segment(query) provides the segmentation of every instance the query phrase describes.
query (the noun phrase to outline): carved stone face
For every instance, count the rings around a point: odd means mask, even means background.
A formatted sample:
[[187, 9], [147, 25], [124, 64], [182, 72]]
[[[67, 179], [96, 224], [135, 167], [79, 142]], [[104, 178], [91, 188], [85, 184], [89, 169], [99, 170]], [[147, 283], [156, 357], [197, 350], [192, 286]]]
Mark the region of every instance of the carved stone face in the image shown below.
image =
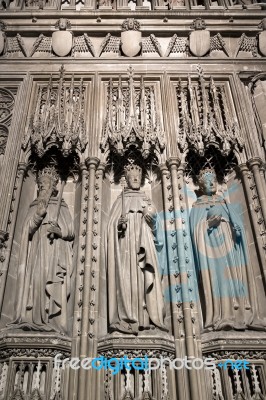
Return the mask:
[[47, 176], [42, 176], [44, 177], [40, 177], [38, 181], [39, 196], [41, 196], [45, 194], [50, 191], [53, 185], [53, 182], [51, 178]]
[[128, 29], [132, 30], [134, 27], [134, 19], [130, 18], [128, 20]]
[[66, 20], [62, 18], [59, 20], [58, 28], [59, 26], [59, 30], [66, 30], [67, 24], [66, 25]]
[[200, 19], [196, 19], [195, 22], [195, 30], [201, 30], [203, 27], [202, 20]]
[[141, 185], [142, 173], [141, 171], [137, 170], [132, 170], [127, 173], [126, 177], [129, 188], [135, 190], [139, 190]]
[[202, 176], [202, 180], [200, 185], [202, 190], [203, 190], [204, 194], [209, 195], [209, 196], [215, 194], [217, 191], [217, 179], [215, 174], [210, 172], [208, 172]]

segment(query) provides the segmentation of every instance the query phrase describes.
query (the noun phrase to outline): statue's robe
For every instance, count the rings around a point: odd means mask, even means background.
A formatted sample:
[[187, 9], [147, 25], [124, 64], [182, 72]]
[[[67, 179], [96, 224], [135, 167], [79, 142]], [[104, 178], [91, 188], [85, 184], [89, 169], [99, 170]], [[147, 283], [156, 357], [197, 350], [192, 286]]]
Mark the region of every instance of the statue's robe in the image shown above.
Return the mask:
[[[236, 215], [233, 209], [232, 205], [228, 205], [222, 197], [217, 195], [211, 196], [203, 195], [194, 203], [190, 216], [190, 221], [194, 254], [195, 258], [196, 268], [199, 273], [201, 281], [204, 321], [204, 328], [217, 330], [226, 329], [233, 329], [242, 330], [247, 328], [254, 329], [265, 329], [265, 321], [258, 317], [257, 303], [254, 278], [247, 251], [247, 246], [244, 229], [241, 218]], [[221, 215], [222, 219], [219, 225], [209, 229], [207, 219], [212, 215]], [[236, 236], [234, 228], [237, 224], [240, 229], [240, 236]]]
[[58, 224], [62, 232], [62, 238], [55, 238], [52, 242], [48, 237], [49, 221], [55, 221], [58, 207], [58, 198], [51, 198], [48, 204], [46, 216], [42, 217], [37, 215], [37, 199], [32, 203], [30, 207], [23, 226], [20, 248], [15, 309], [15, 319], [12, 323], [14, 327], [32, 330], [59, 331], [57, 332], [67, 333], [69, 315], [67, 311], [68, 300], [70, 295], [73, 276], [72, 249], [72, 241], [74, 237], [73, 221], [66, 203], [62, 200], [58, 221]]
[[106, 234], [106, 254], [108, 289], [108, 301], [109, 323], [110, 330], [131, 333], [136, 333], [140, 330], [156, 327], [162, 330], [167, 330], [164, 324], [165, 313], [161, 279], [162, 275], [158, 261], [157, 253], [163, 250], [164, 238], [159, 215], [156, 214], [153, 231], [144, 218], [143, 211], [150, 203], [144, 192], [127, 189], [124, 193], [125, 212], [128, 219], [127, 228], [124, 232], [118, 232], [118, 221], [122, 213], [122, 198], [120, 194], [112, 208]]

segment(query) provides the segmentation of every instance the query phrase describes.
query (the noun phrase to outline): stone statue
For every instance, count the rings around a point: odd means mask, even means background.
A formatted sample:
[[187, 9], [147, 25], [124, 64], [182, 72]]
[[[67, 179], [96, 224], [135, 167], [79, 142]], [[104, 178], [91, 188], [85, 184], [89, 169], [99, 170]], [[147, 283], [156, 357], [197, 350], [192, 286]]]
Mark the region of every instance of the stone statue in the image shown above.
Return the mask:
[[109, 331], [117, 331], [130, 334], [137, 334], [141, 331], [151, 329], [167, 331], [164, 322], [164, 301], [162, 292], [161, 275], [158, 260], [158, 254], [162, 251], [164, 244], [164, 237], [159, 216], [154, 205], [140, 189], [142, 176], [142, 170], [137, 164], [130, 164], [124, 169], [128, 186], [116, 200], [111, 210], [107, 229], [106, 242], [106, 252], [108, 289]]
[[265, 321], [258, 317], [257, 303], [254, 278], [248, 256], [244, 228], [240, 218], [235, 212], [232, 205], [228, 204], [224, 198], [217, 194], [217, 180], [215, 172], [211, 169], [202, 170], [199, 177], [199, 185], [203, 195], [199, 197], [193, 206], [190, 216], [192, 239], [196, 268], [199, 272], [201, 283], [200, 291], [202, 295], [202, 305], [205, 330], [212, 330], [232, 329], [239, 330], [250, 329], [265, 330]]
[[62, 198], [62, 189], [58, 198], [56, 187], [58, 180], [58, 176], [54, 167], [45, 167], [38, 176], [38, 197], [31, 204], [23, 226], [20, 247], [15, 308], [15, 320], [11, 323], [11, 327], [30, 330], [47, 331], [56, 331], [67, 334], [69, 313], [67, 311], [73, 275], [72, 258], [72, 242], [74, 238], [73, 222], [68, 207]]

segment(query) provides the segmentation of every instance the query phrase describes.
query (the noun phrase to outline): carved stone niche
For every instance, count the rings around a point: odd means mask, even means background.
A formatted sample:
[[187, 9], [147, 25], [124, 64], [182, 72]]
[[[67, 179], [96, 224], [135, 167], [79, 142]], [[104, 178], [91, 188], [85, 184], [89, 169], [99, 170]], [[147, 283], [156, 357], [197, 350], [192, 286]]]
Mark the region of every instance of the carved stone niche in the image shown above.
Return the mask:
[[[190, 217], [190, 228], [195, 257], [195, 267], [198, 275], [199, 295], [202, 313], [202, 338], [212, 332], [213, 337], [223, 337], [225, 331], [240, 332], [248, 337], [266, 329], [265, 294], [262, 275], [259, 264], [256, 246], [256, 240], [253, 236], [248, 209], [240, 175], [234, 170], [237, 162], [232, 152], [222, 157], [218, 150], [210, 147], [202, 157], [191, 151], [187, 154], [187, 168], [185, 176], [187, 199]], [[217, 186], [213, 183], [213, 191], [211, 195], [207, 196], [201, 182], [214, 174], [217, 178]], [[208, 221], [215, 215], [221, 215], [221, 222], [217, 226]]]
[[23, 398], [37, 399], [50, 398], [48, 399], [65, 398], [68, 388], [68, 373], [67, 369], [58, 368], [53, 362], [56, 355], [61, 354], [61, 360], [70, 356], [71, 348], [71, 341], [63, 336], [59, 337], [52, 334], [48, 336], [38, 334], [38, 336], [28, 333], [27, 337], [23, 337], [6, 333], [0, 336], [0, 385], [2, 398], [17, 399], [25, 399]]
[[[114, 376], [107, 372], [105, 378], [105, 384], [101, 389], [100, 398], [104, 398], [104, 392], [109, 394], [112, 399], [115, 393], [117, 399], [154, 399], [169, 398], [173, 400], [177, 400], [177, 395], [174, 382], [175, 380], [175, 370], [171, 368], [170, 363], [175, 357], [174, 340], [166, 336], [160, 337], [148, 336], [142, 339], [130, 336], [126, 337], [106, 337], [98, 342], [98, 355], [108, 359], [115, 358], [122, 360], [126, 358], [132, 360], [133, 358], [137, 359], [134, 365], [144, 367], [145, 357], [160, 360], [160, 358], [169, 360], [164, 367], [161, 367], [160, 370], [145, 371], [132, 368], [130, 371], [123, 368]], [[119, 386], [116, 382], [120, 382]]]
[[[147, 336], [160, 337], [167, 335], [172, 336], [172, 329], [170, 311], [170, 301], [167, 295], [169, 287], [169, 277], [167, 260], [162, 193], [162, 184], [155, 158], [151, 156], [145, 160], [140, 156], [135, 158], [136, 152], [127, 152], [124, 157], [112, 154], [108, 162], [103, 183], [102, 206], [102, 231], [100, 271], [100, 294], [99, 327], [100, 337], [116, 337], [116, 334], [122, 337], [137, 337], [140, 344]], [[132, 262], [125, 258], [130, 250], [128, 240], [136, 243], [136, 248], [132, 250], [131, 258]], [[135, 190], [130, 179], [131, 174], [137, 177], [131, 179], [141, 179], [140, 185]], [[150, 279], [154, 282], [152, 290], [148, 293], [144, 283]], [[154, 226], [148, 224], [146, 213], [150, 213], [153, 220]], [[150, 256], [153, 261], [150, 260], [152, 272], [148, 272], [146, 261]], [[136, 253], [138, 246], [145, 252], [143, 258]], [[123, 298], [126, 302], [126, 310], [122, 310]], [[134, 294], [131, 299], [129, 298], [131, 290]], [[121, 215], [126, 221], [120, 221]], [[157, 309], [152, 309], [157, 302]], [[122, 267], [127, 265], [127, 271]], [[118, 308], [118, 314], [114, 310]], [[122, 315], [127, 313], [128, 317]]]
[[4, 295], [0, 329], [8, 333], [14, 333], [22, 337], [27, 337], [30, 331], [37, 339], [41, 331], [45, 335], [71, 335], [73, 320], [75, 270], [77, 263], [79, 220], [81, 205], [81, 184], [79, 178], [79, 170], [71, 156], [64, 158], [52, 148], [50, 153], [39, 159], [36, 155], [30, 159], [27, 173], [23, 183], [18, 210]]

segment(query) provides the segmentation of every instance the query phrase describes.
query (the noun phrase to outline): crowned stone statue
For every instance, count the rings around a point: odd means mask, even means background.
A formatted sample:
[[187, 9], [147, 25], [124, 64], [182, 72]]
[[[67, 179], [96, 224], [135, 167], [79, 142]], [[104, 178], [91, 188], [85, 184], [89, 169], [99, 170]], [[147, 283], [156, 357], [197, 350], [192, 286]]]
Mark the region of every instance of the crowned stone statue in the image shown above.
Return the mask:
[[228, 203], [223, 196], [217, 194], [217, 178], [214, 170], [206, 169], [200, 172], [198, 180], [202, 194], [193, 205], [190, 217], [191, 230], [196, 269], [198, 270], [200, 279], [200, 290], [202, 297], [202, 305], [205, 330], [218, 330], [229, 329], [242, 330], [246, 329], [265, 330], [265, 321], [258, 316], [257, 300], [254, 277], [251, 264], [249, 260], [248, 251], [244, 228], [240, 216], [236, 212], [234, 205]]
[[159, 265], [158, 256], [164, 245], [164, 237], [160, 218], [152, 201], [140, 190], [142, 178], [142, 168], [133, 162], [125, 167], [125, 175], [128, 187], [118, 197], [111, 210], [106, 237], [106, 253], [108, 289], [109, 330], [132, 334], [137, 334], [142, 331], [151, 329], [167, 331], [164, 321], [165, 313], [161, 278], [163, 272]]
[[30, 205], [22, 230], [17, 277], [17, 284], [15, 306], [15, 318], [10, 327], [29, 330], [46, 331], [56, 331], [64, 334], [68, 332], [68, 323], [69, 313], [68, 306], [73, 277], [72, 254], [72, 242], [74, 238], [73, 222], [68, 207], [62, 198], [57, 197], [58, 193], [56, 188], [59, 178], [56, 170], [53, 166], [44, 168], [38, 175], [38, 197]]

